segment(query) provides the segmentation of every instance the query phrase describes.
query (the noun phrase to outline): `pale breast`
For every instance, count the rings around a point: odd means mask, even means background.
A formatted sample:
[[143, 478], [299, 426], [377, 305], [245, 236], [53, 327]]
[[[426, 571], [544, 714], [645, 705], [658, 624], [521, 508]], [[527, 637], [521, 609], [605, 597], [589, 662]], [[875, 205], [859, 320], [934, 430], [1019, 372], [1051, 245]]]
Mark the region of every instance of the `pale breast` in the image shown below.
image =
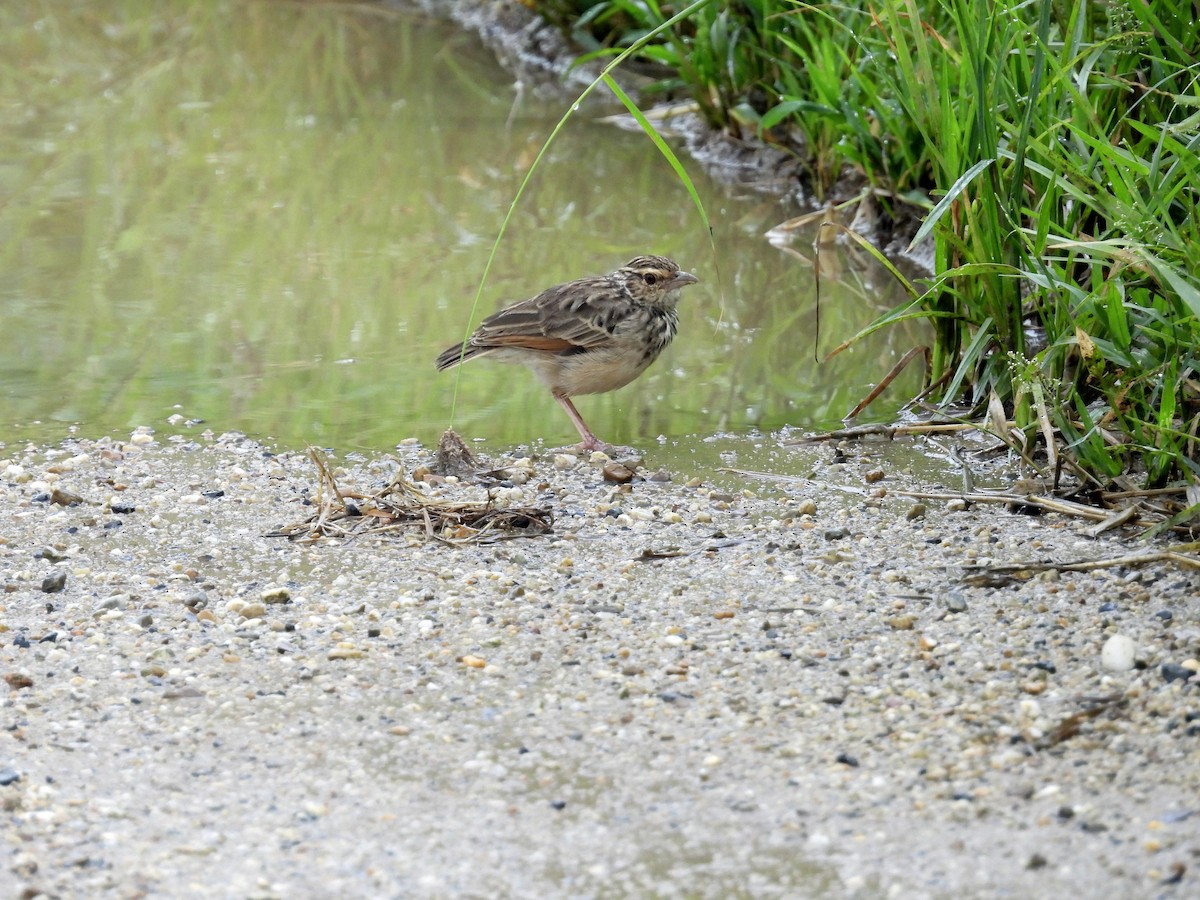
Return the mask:
[[568, 396], [608, 392], [623, 387], [642, 374], [670, 343], [677, 331], [677, 318], [673, 310], [649, 307], [626, 319], [614, 332], [611, 339], [602, 346], [584, 352], [560, 354], [557, 360], [558, 370], [549, 384], [552, 390]]

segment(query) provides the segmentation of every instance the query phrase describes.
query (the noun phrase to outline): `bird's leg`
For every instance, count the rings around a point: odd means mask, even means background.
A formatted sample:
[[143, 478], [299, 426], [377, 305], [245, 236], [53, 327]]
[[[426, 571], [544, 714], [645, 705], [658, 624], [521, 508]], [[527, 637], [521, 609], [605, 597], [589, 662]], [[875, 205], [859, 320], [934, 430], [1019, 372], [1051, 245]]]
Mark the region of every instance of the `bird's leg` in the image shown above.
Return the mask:
[[569, 397], [555, 393], [555, 398], [570, 418], [582, 438], [579, 448], [586, 451], [605, 450], [609, 445], [597, 438], [587, 425]]

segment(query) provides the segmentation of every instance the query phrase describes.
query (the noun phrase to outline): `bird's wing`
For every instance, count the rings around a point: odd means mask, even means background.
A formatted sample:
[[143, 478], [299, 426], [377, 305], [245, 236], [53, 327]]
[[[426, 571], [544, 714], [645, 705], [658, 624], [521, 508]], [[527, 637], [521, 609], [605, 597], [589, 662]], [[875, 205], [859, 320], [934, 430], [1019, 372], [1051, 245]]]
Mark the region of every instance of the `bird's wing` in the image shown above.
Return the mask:
[[602, 276], [580, 280], [548, 289], [535, 297], [502, 310], [485, 319], [470, 341], [470, 346], [483, 348], [516, 347], [553, 352], [560, 352], [576, 349], [587, 350], [601, 345], [610, 339], [623, 316], [628, 314], [630, 306], [628, 301], [615, 294], [611, 283]]

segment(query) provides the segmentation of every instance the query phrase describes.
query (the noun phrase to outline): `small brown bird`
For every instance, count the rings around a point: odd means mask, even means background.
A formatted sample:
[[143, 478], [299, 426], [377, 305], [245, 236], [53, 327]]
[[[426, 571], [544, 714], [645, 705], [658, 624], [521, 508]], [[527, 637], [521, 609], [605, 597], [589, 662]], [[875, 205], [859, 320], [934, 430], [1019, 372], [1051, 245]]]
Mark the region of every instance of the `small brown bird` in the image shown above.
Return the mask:
[[582, 439], [580, 449], [591, 450], [607, 448], [588, 427], [570, 399], [577, 395], [613, 391], [633, 381], [656, 359], [676, 335], [678, 322], [676, 308], [680, 289], [699, 280], [666, 257], [640, 255], [608, 275], [588, 277], [549, 288], [538, 295], [508, 307], [486, 318], [465, 344], [452, 346], [439, 355], [435, 363], [439, 372], [479, 356], [489, 355], [498, 360], [525, 363], [547, 387], [572, 420]]

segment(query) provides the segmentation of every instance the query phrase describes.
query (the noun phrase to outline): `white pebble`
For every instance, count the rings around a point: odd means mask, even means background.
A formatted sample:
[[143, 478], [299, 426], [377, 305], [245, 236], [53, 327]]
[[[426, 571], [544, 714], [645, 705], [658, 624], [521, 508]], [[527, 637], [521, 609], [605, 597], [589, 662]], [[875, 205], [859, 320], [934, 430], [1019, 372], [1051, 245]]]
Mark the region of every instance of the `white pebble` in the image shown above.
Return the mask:
[[1128, 671], [1133, 668], [1135, 660], [1136, 646], [1132, 638], [1122, 634], [1118, 634], [1110, 636], [1103, 646], [1101, 654], [1101, 661], [1104, 668], [1113, 671]]

